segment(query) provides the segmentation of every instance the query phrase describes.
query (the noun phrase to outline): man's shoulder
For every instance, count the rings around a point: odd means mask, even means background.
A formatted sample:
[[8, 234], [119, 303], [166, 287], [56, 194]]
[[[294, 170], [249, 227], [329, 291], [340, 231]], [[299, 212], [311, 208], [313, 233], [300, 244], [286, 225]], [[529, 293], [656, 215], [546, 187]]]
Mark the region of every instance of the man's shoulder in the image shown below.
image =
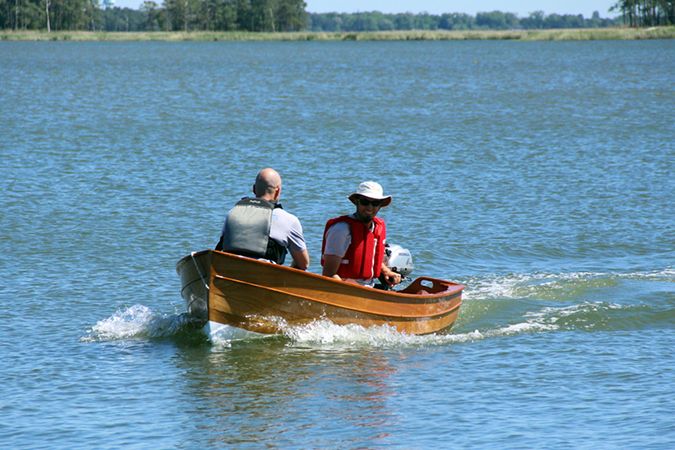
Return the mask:
[[340, 233], [350, 233], [350, 227], [348, 222], [344, 221], [336, 221], [329, 226], [328, 229], [331, 233], [339, 232]]
[[281, 208], [275, 208], [273, 211], [273, 216], [274, 216], [278, 219], [289, 222], [295, 222], [299, 223], [299, 219], [294, 215]]
[[352, 215], [345, 215], [334, 217], [330, 219], [327, 221], [327, 225], [333, 226], [334, 225], [342, 223], [342, 224], [349, 225], [349, 223], [356, 221], [354, 214], [350, 214]]

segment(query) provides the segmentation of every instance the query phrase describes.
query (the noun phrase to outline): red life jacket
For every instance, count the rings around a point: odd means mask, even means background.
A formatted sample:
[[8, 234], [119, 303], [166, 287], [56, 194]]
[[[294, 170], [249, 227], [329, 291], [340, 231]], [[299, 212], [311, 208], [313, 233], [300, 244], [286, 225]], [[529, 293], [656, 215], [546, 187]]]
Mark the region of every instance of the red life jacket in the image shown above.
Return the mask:
[[384, 221], [377, 217], [373, 219], [374, 227], [373, 232], [368, 225], [350, 216], [342, 216], [328, 220], [324, 230], [322, 246], [322, 267], [324, 263], [323, 256], [325, 248], [327, 231], [334, 224], [340, 222], [347, 222], [350, 228], [351, 236], [351, 243], [343, 257], [337, 273], [341, 278], [368, 279], [379, 277], [384, 256], [384, 247], [386, 236], [386, 227]]

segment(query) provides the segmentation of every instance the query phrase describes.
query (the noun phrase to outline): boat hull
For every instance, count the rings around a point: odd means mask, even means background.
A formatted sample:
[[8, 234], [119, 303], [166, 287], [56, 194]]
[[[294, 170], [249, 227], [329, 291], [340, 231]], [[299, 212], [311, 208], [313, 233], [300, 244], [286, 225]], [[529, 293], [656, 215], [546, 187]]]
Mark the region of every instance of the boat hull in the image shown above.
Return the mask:
[[323, 318], [339, 325], [355, 324], [366, 327], [387, 325], [407, 334], [431, 334], [451, 327], [457, 318], [461, 302], [462, 285], [428, 277], [419, 278], [403, 291], [386, 291], [361, 286], [287, 267], [222, 252], [208, 250], [185, 256], [176, 266], [181, 279], [182, 294], [191, 315], [205, 322], [229, 325], [249, 331], [266, 334], [281, 333], [285, 327], [304, 325]]

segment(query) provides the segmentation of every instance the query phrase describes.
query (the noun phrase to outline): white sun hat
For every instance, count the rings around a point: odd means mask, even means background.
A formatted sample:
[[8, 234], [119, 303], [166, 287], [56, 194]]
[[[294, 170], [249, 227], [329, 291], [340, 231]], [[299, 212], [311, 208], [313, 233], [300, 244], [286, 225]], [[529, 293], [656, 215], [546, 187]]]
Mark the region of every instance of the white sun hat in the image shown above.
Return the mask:
[[364, 197], [369, 199], [378, 200], [382, 201], [381, 206], [384, 207], [391, 203], [392, 197], [384, 195], [382, 186], [378, 183], [373, 181], [366, 181], [359, 184], [357, 190], [348, 197], [351, 202], [355, 204], [358, 197]]

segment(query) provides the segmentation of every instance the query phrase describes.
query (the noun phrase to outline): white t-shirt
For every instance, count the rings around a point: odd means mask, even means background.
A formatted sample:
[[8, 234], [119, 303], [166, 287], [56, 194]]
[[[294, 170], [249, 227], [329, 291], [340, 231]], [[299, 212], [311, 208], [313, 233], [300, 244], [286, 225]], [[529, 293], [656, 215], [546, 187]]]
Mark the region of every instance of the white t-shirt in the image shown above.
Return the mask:
[[351, 243], [351, 233], [349, 224], [346, 222], [337, 222], [328, 229], [326, 235], [326, 242], [324, 250], [324, 254], [338, 256], [342, 258], [345, 254]]
[[306, 249], [306, 245], [301, 224], [297, 217], [280, 208], [274, 208], [272, 215], [272, 220], [270, 232], [270, 237], [288, 249], [294, 251], [301, 251]]

